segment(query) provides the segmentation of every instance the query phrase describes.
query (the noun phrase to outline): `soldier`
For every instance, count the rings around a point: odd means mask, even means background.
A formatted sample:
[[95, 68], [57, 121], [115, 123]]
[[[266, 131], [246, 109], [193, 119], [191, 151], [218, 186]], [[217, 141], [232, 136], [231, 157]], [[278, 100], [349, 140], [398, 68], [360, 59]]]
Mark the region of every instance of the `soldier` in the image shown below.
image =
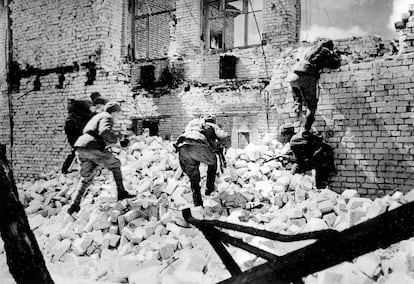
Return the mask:
[[133, 197], [124, 188], [122, 175], [120, 167], [121, 165], [120, 161], [110, 152], [106, 148], [108, 145], [116, 143], [118, 139], [117, 135], [112, 131], [112, 127], [121, 111], [119, 104], [112, 102], [108, 102], [105, 106], [103, 112], [97, 114], [88, 122], [83, 131], [83, 135], [79, 137], [75, 144], [76, 154], [80, 162], [80, 173], [81, 177], [76, 196], [68, 211], [69, 215], [80, 210], [80, 202], [83, 195], [95, 176], [97, 167], [102, 166], [110, 170], [113, 174], [117, 188], [118, 200]]
[[281, 147], [280, 152], [281, 155], [285, 155], [289, 153], [290, 151], [290, 141], [294, 134], [295, 134], [293, 125], [288, 123], [281, 125], [279, 132], [279, 141], [282, 145], [282, 149]]
[[92, 103], [86, 100], [69, 100], [68, 112], [69, 114], [65, 121], [64, 129], [69, 143], [72, 148], [71, 153], [67, 157], [62, 166], [62, 173], [67, 174], [75, 158], [75, 153], [74, 144], [76, 141], [82, 134], [83, 129], [89, 120], [91, 118], [97, 113], [101, 112], [107, 102], [98, 92], [92, 92], [90, 96]]
[[92, 107], [93, 111], [95, 114], [101, 112], [108, 101], [104, 98], [101, 96], [99, 92], [92, 92], [90, 96], [92, 103]]
[[335, 69], [340, 67], [340, 56], [334, 49], [334, 45], [332, 40], [323, 39], [319, 41], [318, 45], [307, 52], [302, 60], [301, 60], [294, 66], [293, 71], [289, 76], [288, 79], [291, 86], [294, 100], [294, 110], [299, 117], [302, 111], [302, 105], [303, 101], [306, 103], [307, 107], [305, 130], [310, 130], [315, 118], [318, 100], [317, 93], [317, 82], [320, 76], [319, 72], [325, 67]]
[[332, 147], [322, 141], [322, 138], [306, 130], [304, 130], [293, 136], [290, 141], [290, 147], [296, 159], [296, 161], [291, 170], [291, 174], [302, 173], [310, 170], [315, 169], [315, 183], [317, 189], [325, 188], [327, 185], [330, 177], [335, 171], [333, 152]]
[[182, 135], [178, 138], [176, 146], [179, 153], [179, 160], [182, 170], [190, 177], [191, 187], [193, 194], [193, 201], [195, 206], [202, 206], [203, 202], [201, 194], [199, 164], [203, 163], [208, 165], [206, 190], [204, 195], [210, 195], [215, 189], [215, 180], [217, 169], [217, 161], [216, 152], [217, 144], [230, 136], [217, 125], [215, 116], [211, 115], [206, 115], [190, 121]]
[[67, 174], [70, 167], [75, 157], [75, 150], [74, 145], [76, 141], [82, 134], [83, 129], [89, 120], [93, 115], [90, 109], [91, 103], [88, 101], [70, 100], [68, 107], [68, 116], [65, 121], [64, 131], [67, 137], [68, 142], [72, 148], [71, 154], [69, 154], [64, 162], [61, 170], [63, 174]]

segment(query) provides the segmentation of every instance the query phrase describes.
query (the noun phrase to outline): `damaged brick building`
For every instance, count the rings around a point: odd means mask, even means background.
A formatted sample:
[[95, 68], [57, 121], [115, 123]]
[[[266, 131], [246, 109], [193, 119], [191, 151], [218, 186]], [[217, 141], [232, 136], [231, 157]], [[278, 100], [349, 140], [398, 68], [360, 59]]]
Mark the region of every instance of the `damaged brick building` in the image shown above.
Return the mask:
[[[282, 123], [293, 122], [298, 129], [299, 125], [291, 112], [292, 100], [286, 77], [303, 45], [299, 44], [301, 6], [299, 0], [241, 0], [235, 1], [213, 0], [130, 1], [88, 0], [75, 1], [43, 0], [34, 2], [26, 0], [14, 0], [0, 4], [0, 56], [0, 85], [2, 109], [0, 115], [0, 142], [12, 146], [13, 164], [17, 176], [22, 179], [36, 176], [59, 167], [69, 151], [63, 129], [68, 99], [88, 98], [91, 92], [99, 91], [103, 96], [120, 101], [124, 112], [122, 129], [131, 129], [138, 134], [148, 129], [150, 134], [173, 140], [179, 135], [188, 121], [194, 117], [207, 112], [215, 113], [221, 125], [232, 134], [232, 147], [243, 147], [249, 143], [260, 143], [267, 133], [275, 134]], [[399, 54], [393, 54], [391, 45], [376, 37], [359, 38], [339, 40], [335, 43], [344, 54], [343, 64], [339, 70], [323, 72], [319, 85], [320, 99], [315, 126], [334, 148], [338, 174], [331, 183], [334, 190], [357, 188], [362, 195], [375, 195], [388, 193], [398, 187], [402, 190], [413, 187], [414, 143], [412, 127], [414, 120], [412, 97], [414, 90], [413, 72], [414, 64], [411, 38], [412, 28], [407, 25]], [[11, 67], [14, 75], [8, 92], [6, 81], [6, 69]], [[11, 46], [10, 64], [6, 66], [4, 50]]]

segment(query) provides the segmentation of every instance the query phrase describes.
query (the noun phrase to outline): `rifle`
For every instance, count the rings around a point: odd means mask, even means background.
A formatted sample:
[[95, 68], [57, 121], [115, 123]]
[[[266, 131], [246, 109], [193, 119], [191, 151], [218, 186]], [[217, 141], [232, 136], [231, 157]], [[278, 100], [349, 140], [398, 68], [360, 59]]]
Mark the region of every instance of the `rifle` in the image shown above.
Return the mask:
[[220, 172], [223, 173], [225, 168], [227, 167], [227, 164], [224, 153], [225, 147], [220, 143], [218, 143], [215, 151], [217, 156], [218, 156], [220, 164]]
[[271, 161], [276, 160], [282, 163], [283, 167], [284, 166], [290, 162], [291, 161], [292, 161], [293, 156], [291, 156], [287, 154], [280, 154], [282, 155], [277, 155], [270, 158], [264, 161], [263, 163], [266, 163]]

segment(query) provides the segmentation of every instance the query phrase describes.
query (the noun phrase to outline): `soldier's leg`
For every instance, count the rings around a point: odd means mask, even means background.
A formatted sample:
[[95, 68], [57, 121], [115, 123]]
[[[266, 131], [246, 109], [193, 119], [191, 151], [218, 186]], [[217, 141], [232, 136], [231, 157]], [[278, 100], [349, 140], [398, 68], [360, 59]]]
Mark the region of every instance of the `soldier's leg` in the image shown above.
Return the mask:
[[68, 210], [68, 213], [71, 214], [80, 210], [80, 202], [88, 187], [91, 183], [93, 179], [96, 174], [97, 164], [94, 162], [88, 159], [84, 156], [86, 150], [81, 149], [77, 151], [78, 158], [80, 162], [80, 172], [81, 178], [78, 184], [76, 194], [74, 199], [71, 205]]
[[329, 173], [326, 168], [322, 167], [316, 167], [315, 170], [315, 185], [317, 189], [321, 189], [325, 188], [328, 184], [329, 178]]
[[121, 200], [127, 198], [133, 197], [133, 195], [129, 194], [125, 189], [123, 183], [123, 178], [122, 173], [120, 168], [121, 164], [120, 160], [115, 157], [111, 152], [107, 151], [103, 151], [95, 150], [97, 159], [95, 161], [97, 164], [106, 168], [112, 172], [117, 189], [117, 194], [118, 200]]
[[194, 160], [191, 156], [191, 146], [187, 145], [180, 148], [179, 153], [179, 160], [182, 170], [186, 173], [190, 180], [193, 197], [193, 202], [195, 206], [202, 206], [203, 204], [201, 193], [200, 181], [201, 179], [199, 169], [200, 162]]
[[67, 157], [64, 162], [62, 166], [61, 172], [64, 174], [67, 174], [68, 172], [68, 170], [76, 156], [75, 152], [73, 149], [72, 151]]
[[207, 176], [207, 180], [206, 185], [207, 189], [205, 193], [205, 195], [209, 195], [213, 192], [215, 191], [215, 181], [217, 169], [217, 163], [216, 163], [212, 165], [208, 165]]
[[215, 181], [217, 170], [217, 156], [215, 152], [209, 147], [201, 145], [199, 146], [197, 145], [190, 148], [189, 154], [193, 160], [197, 161], [197, 162], [206, 164], [208, 166], [207, 175], [206, 187], [207, 187], [205, 194], [210, 195], [215, 189]]
[[297, 115], [299, 117], [302, 111], [303, 96], [301, 90], [301, 79], [298, 74], [294, 73], [290, 73], [287, 79], [291, 87], [291, 91], [294, 102], [293, 110]]
[[317, 77], [310, 75], [305, 75], [307, 76], [303, 76], [301, 83], [302, 83], [303, 89], [303, 95], [307, 105], [307, 109], [305, 126], [305, 130], [310, 130], [314, 121], [315, 121], [315, 115], [317, 108], [318, 99], [317, 94]]
[[306, 119], [305, 126], [304, 125], [305, 130], [306, 130], [310, 131], [313, 124], [315, 120], [316, 107], [308, 107], [306, 115]]
[[302, 92], [300, 87], [293, 87], [292, 85], [292, 93], [294, 101], [294, 104], [293, 109], [297, 116], [298, 117], [300, 116], [302, 112], [303, 98]]
[[215, 191], [215, 182], [217, 170], [217, 157], [215, 153], [211, 152], [207, 153], [206, 154], [206, 161], [208, 161], [207, 179], [206, 184], [206, 188], [205, 195], [209, 195], [213, 192]]

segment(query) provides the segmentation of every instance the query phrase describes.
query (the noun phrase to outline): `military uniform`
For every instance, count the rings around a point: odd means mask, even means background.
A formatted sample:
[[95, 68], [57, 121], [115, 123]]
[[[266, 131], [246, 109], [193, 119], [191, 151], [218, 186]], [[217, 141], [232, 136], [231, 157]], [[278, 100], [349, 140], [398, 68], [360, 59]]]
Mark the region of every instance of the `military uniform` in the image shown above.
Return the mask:
[[322, 141], [322, 138], [308, 131], [302, 131], [293, 136], [290, 142], [290, 147], [296, 158], [296, 162], [291, 169], [292, 174], [299, 173], [303, 173], [310, 170], [315, 169], [315, 181], [317, 189], [326, 187], [327, 184], [332, 173], [335, 172], [333, 153], [332, 147]]
[[317, 92], [317, 82], [320, 75], [319, 73], [322, 68], [326, 67], [335, 69], [340, 67], [340, 57], [334, 50], [333, 42], [330, 40], [321, 40], [317, 46], [312, 48], [305, 54], [304, 58], [295, 65], [291, 74], [289, 74], [288, 79], [291, 86], [294, 100], [295, 110], [299, 115], [302, 110], [302, 104], [305, 103], [308, 109], [306, 117], [305, 129], [310, 130], [313, 123], [318, 101]]
[[192, 120], [187, 126], [183, 134], [178, 139], [176, 144], [179, 154], [179, 160], [182, 170], [190, 177], [191, 187], [193, 194], [193, 201], [195, 206], [202, 206], [203, 203], [200, 190], [201, 190], [200, 183], [201, 178], [199, 169], [200, 163], [208, 164], [206, 191], [206, 195], [211, 194], [215, 189], [215, 179], [217, 168], [216, 143], [221, 140], [227, 138], [229, 135], [213, 122], [215, 120], [210, 117], [205, 117]]
[[117, 188], [118, 196], [118, 200], [130, 197], [132, 196], [124, 189], [120, 161], [110, 152], [106, 148], [106, 146], [117, 142], [118, 138], [116, 134], [112, 132], [113, 121], [111, 113], [120, 111], [119, 105], [115, 103], [110, 102], [105, 105], [105, 110], [102, 112], [97, 114], [88, 122], [83, 131], [83, 135], [78, 138], [75, 144], [76, 154], [80, 163], [80, 173], [81, 177], [76, 196], [71, 206], [68, 211], [69, 214], [79, 211], [80, 207], [79, 207], [81, 199], [87, 188], [91, 184], [96, 172], [98, 165], [112, 171]]
[[84, 101], [70, 100], [68, 108], [68, 112], [69, 114], [65, 121], [64, 130], [67, 137], [68, 142], [72, 148], [72, 152], [68, 155], [62, 166], [62, 173], [66, 174], [75, 157], [75, 150], [74, 145], [76, 141], [82, 134], [83, 129], [86, 125], [89, 120], [93, 115], [90, 109], [90, 102]]

